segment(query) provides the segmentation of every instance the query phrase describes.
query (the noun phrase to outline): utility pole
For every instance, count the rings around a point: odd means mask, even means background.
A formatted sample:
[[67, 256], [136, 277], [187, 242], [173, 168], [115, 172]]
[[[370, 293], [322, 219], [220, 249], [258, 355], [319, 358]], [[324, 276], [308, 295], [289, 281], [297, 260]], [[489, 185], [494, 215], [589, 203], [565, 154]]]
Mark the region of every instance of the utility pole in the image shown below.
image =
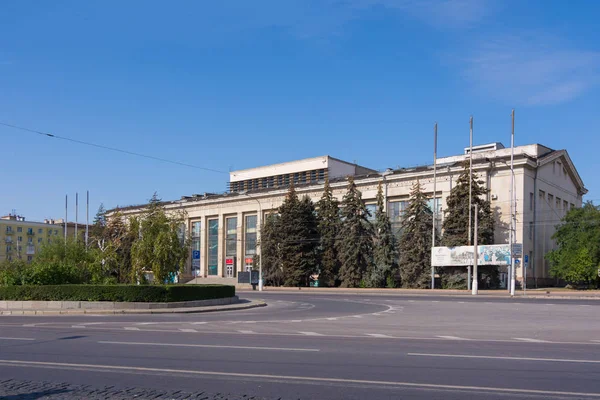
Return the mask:
[[[437, 148], [437, 121], [434, 126], [434, 160], [433, 167], [433, 208], [432, 213], [433, 217], [432, 222], [432, 251], [435, 246], [436, 228], [436, 214], [437, 210], [436, 203], [436, 188]], [[433, 290], [435, 287], [435, 268], [433, 265], [433, 260], [431, 260], [431, 289]]]
[[74, 234], [75, 240], [77, 240], [78, 222], [78, 193], [76, 193], [75, 204], [76, 209], [75, 210], [75, 227]]
[[478, 245], [477, 246], [478, 240], [478, 206], [476, 203], [474, 206], [474, 243], [473, 250], [474, 254], [473, 261], [473, 272], [472, 291], [472, 295], [477, 295], [478, 293]]
[[515, 176], [514, 175], [514, 132], [515, 112], [513, 108], [511, 115], [511, 123], [512, 127], [511, 132], [511, 196], [510, 202], [511, 206], [511, 210], [510, 243], [511, 266], [510, 269], [510, 295], [515, 296], [515, 277], [516, 273], [515, 266], [515, 259], [513, 249], [516, 239], [516, 226], [515, 222], [516, 216], [516, 199], [514, 185]]
[[88, 246], [89, 228], [89, 191], [90, 190], [86, 191], [86, 218], [85, 237], [85, 242], [86, 250]]
[[67, 242], [67, 229], [68, 211], [68, 195], [65, 195], [65, 215], [64, 228], [64, 232], [65, 246]]
[[[469, 200], [468, 209], [468, 245], [470, 246], [472, 243], [472, 181], [473, 151], [473, 118], [471, 115], [470, 120], [470, 134], [469, 167]], [[471, 266], [468, 266], [468, 277], [467, 281], [468, 289], [471, 281], [470, 277], [471, 273]]]

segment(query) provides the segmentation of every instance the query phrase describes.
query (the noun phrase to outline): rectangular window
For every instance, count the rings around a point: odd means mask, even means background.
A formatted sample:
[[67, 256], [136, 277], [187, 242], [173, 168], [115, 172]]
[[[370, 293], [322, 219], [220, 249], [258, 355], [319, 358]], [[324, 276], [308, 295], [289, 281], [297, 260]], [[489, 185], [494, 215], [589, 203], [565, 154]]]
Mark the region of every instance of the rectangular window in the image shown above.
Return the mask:
[[533, 240], [533, 226], [534, 226], [532, 221], [530, 221], [529, 224], [529, 230], [528, 235], [529, 233], [529, 239], [532, 240]]
[[6, 247], [6, 252], [8, 253], [12, 251], [12, 246], [8, 245]]
[[218, 243], [219, 221], [218, 219], [209, 219], [208, 222], [208, 275], [218, 275]]
[[[403, 217], [406, 210], [408, 208], [409, 202], [407, 199], [402, 201], [396, 201], [388, 203], [388, 215], [392, 223], [398, 222], [402, 222]], [[441, 202], [438, 198], [438, 209], [441, 209]]]
[[561, 207], [561, 199], [557, 197], [556, 198], [556, 204], [555, 208], [558, 209], [562, 208]]
[[534, 193], [530, 192], [529, 201], [529, 210], [532, 211], [533, 211], [534, 205]]
[[274, 187], [274, 177], [268, 177], [267, 187], [271, 188]]
[[33, 232], [33, 228], [28, 228], [27, 230], [27, 234], [30, 235], [31, 235], [35, 232]]
[[201, 244], [201, 221], [192, 221], [191, 236], [191, 241], [192, 263], [192, 272], [194, 276], [198, 276], [200, 273], [200, 266]]
[[294, 173], [293, 176], [293, 180], [294, 184], [298, 184], [299, 182], [299, 173]]
[[325, 178], [325, 169], [320, 169], [318, 172], [318, 179], [320, 180], [324, 180]]
[[284, 184], [285, 186], [289, 186], [290, 182], [290, 174], [286, 174], [285, 176], [284, 174]]
[[54, 231], [54, 235], [58, 235], [58, 230], [55, 229]]
[[18, 236], [17, 240], [18, 242], [22, 242], [22, 236]]
[[33, 260], [33, 256], [32, 255], [28, 255], [27, 257], [27, 261], [30, 262]]
[[33, 238], [29, 237], [28, 240], [28, 244], [33, 244]]
[[554, 207], [554, 196], [550, 194], [548, 194], [548, 203], [550, 208]]
[[259, 183], [258, 179], [254, 179], [252, 182], [252, 188], [256, 190], [257, 189], [259, 189]]
[[235, 257], [237, 252], [237, 217], [231, 217], [226, 219], [226, 257]]
[[7, 226], [6, 228], [6, 232], [8, 233], [12, 233], [12, 228], [11, 226]]
[[52, 229], [48, 229], [47, 234], [50, 235], [52, 234]]
[[249, 215], [245, 217], [245, 256], [252, 256], [256, 254], [257, 234], [257, 215]]
[[367, 218], [370, 222], [374, 222], [375, 220], [375, 215], [377, 211], [377, 205], [375, 204], [368, 204], [367, 203], [366, 208], [369, 213], [367, 216]]
[[261, 181], [261, 188], [265, 188], [268, 187], [267, 184], [267, 178], [262, 178]]
[[43, 229], [41, 228], [38, 229], [38, 234], [42, 234], [43, 233]]
[[277, 176], [277, 185], [278, 187], [282, 187], [284, 184], [284, 179], [282, 175], [278, 175], [280, 176]]
[[310, 181], [313, 183], [317, 181], [317, 172], [316, 170], [312, 170], [310, 173]]
[[39, 244], [42, 243], [43, 239], [44, 238], [38, 237], [38, 241], [37, 241]]
[[22, 232], [22, 227], [17, 227], [17, 232], [20, 232], [18, 233]]
[[573, 203], [570, 203], [570, 210], [576, 207], [575, 206]]
[[563, 211], [566, 213], [568, 210], [568, 202], [565, 200], [563, 200]]
[[307, 182], [307, 174], [306, 172], [302, 172], [300, 175], [300, 183], [304, 183], [303, 184]]

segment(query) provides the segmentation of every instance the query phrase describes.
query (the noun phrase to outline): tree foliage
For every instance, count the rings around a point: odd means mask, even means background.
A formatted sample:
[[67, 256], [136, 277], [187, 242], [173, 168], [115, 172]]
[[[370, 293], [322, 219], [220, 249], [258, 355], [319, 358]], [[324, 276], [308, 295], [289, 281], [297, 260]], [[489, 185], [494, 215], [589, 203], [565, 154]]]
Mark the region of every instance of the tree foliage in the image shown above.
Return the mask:
[[557, 248], [546, 255], [551, 264], [550, 274], [553, 276], [573, 284], [588, 284], [596, 279], [598, 268], [600, 268], [600, 208], [589, 201], [581, 208], [573, 208], [565, 215], [553, 236], [556, 242]]
[[340, 267], [340, 263], [336, 245], [338, 237], [341, 222], [340, 217], [339, 201], [333, 195], [328, 179], [326, 179], [322, 196], [318, 203], [317, 215], [320, 238], [319, 254], [320, 252], [319, 285], [331, 287], [336, 286], [339, 274]]
[[375, 219], [374, 246], [374, 262], [369, 275], [370, 285], [373, 287], [384, 287], [391, 278], [392, 280], [397, 270], [397, 242], [392, 230], [391, 222], [384, 203], [384, 197], [381, 181], [378, 186], [377, 197], [376, 195], [377, 205]]
[[281, 241], [279, 247], [282, 257], [282, 267], [284, 278], [284, 286], [308, 286], [311, 273], [316, 272], [318, 263], [317, 254], [319, 239], [317, 222], [314, 204], [307, 196], [300, 200], [297, 195], [293, 184], [289, 189], [284, 201], [279, 208], [279, 217], [278, 221]]
[[[444, 246], [464, 246], [469, 245], [468, 241], [469, 197], [469, 165], [466, 161], [464, 168], [457, 181], [446, 200], [447, 206], [445, 213], [443, 224], [443, 232], [442, 242]], [[478, 244], [483, 245], [490, 244], [494, 244], [494, 219], [490, 203], [485, 197], [490, 191], [483, 186], [484, 182], [474, 173], [472, 179], [472, 190], [471, 205], [478, 205]], [[474, 212], [472, 210], [471, 238], [474, 234]]]
[[348, 184], [347, 191], [343, 198], [341, 205], [341, 212], [342, 220], [337, 249], [341, 263], [340, 272], [341, 287], [359, 287], [366, 273], [369, 269], [373, 261], [373, 227], [368, 219], [370, 214], [363, 201], [361, 192], [358, 190], [356, 185], [352, 176], [348, 177]]
[[261, 229], [260, 247], [261, 249], [261, 262], [263, 275], [263, 279], [266, 285], [277, 286], [283, 285], [285, 281], [283, 271], [283, 254], [281, 250], [281, 241], [282, 239], [278, 214], [269, 214], [265, 219], [264, 223]]
[[159, 198], [154, 194], [139, 221], [139, 234], [133, 243], [131, 251], [132, 274], [139, 280], [143, 280], [143, 271], [148, 269], [152, 271], [156, 282], [164, 282], [174, 274], [178, 272], [187, 258], [189, 251], [189, 241], [181, 231], [185, 219], [182, 213], [167, 214]]
[[418, 180], [413, 186], [411, 191], [409, 204], [402, 221], [402, 234], [399, 245], [400, 251], [400, 269], [402, 286], [406, 288], [427, 288], [431, 286], [431, 266], [432, 212], [427, 203], [427, 198]]

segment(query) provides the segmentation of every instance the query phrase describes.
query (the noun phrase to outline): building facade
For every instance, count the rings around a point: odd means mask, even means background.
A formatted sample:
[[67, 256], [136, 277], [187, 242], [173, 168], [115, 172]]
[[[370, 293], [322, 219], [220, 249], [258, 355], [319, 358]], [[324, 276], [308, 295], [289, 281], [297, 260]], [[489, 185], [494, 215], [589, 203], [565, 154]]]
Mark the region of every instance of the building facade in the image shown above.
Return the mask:
[[63, 239], [63, 231], [61, 226], [52, 224], [50, 220], [43, 222], [26, 221], [24, 217], [13, 214], [0, 217], [0, 238], [2, 238], [0, 249], [0, 261], [22, 260], [31, 262], [43, 245], [55, 240]]
[[[192, 244], [189, 261], [183, 275], [204, 278], [236, 278], [237, 272], [251, 268], [254, 255], [260, 255], [260, 227], [266, 215], [275, 211], [283, 202], [290, 182], [294, 182], [299, 196], [307, 195], [315, 202], [321, 197], [325, 178], [329, 178], [334, 196], [341, 200], [346, 191], [348, 174], [353, 176], [367, 206], [374, 216], [378, 183], [383, 183], [387, 212], [395, 229], [399, 228], [404, 213], [407, 208], [411, 187], [418, 180], [429, 196], [433, 199], [433, 165], [412, 168], [390, 169], [380, 172], [326, 156], [293, 162], [232, 172], [230, 178], [230, 192], [223, 194], [211, 194], [184, 196], [180, 200], [164, 202], [165, 208], [170, 211], [185, 210], [187, 214], [186, 229], [190, 233]], [[516, 243], [523, 243], [523, 253], [528, 256], [527, 285], [547, 285], [554, 283], [549, 274], [549, 266], [543, 255], [555, 247], [551, 238], [557, 224], [569, 209], [582, 206], [582, 197], [587, 191], [566, 150], [554, 150], [538, 144], [533, 144], [514, 148], [514, 179], [516, 203]], [[511, 178], [510, 160], [511, 150], [498, 143], [473, 147], [473, 171], [490, 191], [488, 195], [496, 220], [495, 244], [509, 243], [511, 206], [510, 186]], [[437, 159], [436, 180], [436, 219], [438, 228], [442, 225], [446, 199], [470, 156], [468, 147], [463, 154]], [[140, 214], [145, 205], [119, 208], [124, 216]], [[524, 275], [521, 263], [517, 268], [517, 279], [522, 281]]]

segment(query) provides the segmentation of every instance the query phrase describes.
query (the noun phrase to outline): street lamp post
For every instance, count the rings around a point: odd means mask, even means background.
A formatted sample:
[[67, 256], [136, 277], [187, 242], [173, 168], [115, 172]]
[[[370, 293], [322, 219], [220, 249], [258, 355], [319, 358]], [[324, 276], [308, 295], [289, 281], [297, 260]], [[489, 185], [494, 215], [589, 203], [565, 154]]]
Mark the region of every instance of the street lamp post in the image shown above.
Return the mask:
[[[261, 204], [259, 200], [253, 197], [248, 195], [246, 191], [239, 193], [247, 197], [256, 201], [258, 205], [259, 210], [258, 211], [258, 218], [262, 226], [262, 209]], [[263, 291], [262, 265], [262, 254], [259, 254], [258, 262], [259, 266], [259, 291]], [[261, 227], [259, 225], [257, 236], [257, 242], [256, 246], [258, 247], [260, 244]], [[249, 271], [250, 277], [251, 281], [251, 271]]]

